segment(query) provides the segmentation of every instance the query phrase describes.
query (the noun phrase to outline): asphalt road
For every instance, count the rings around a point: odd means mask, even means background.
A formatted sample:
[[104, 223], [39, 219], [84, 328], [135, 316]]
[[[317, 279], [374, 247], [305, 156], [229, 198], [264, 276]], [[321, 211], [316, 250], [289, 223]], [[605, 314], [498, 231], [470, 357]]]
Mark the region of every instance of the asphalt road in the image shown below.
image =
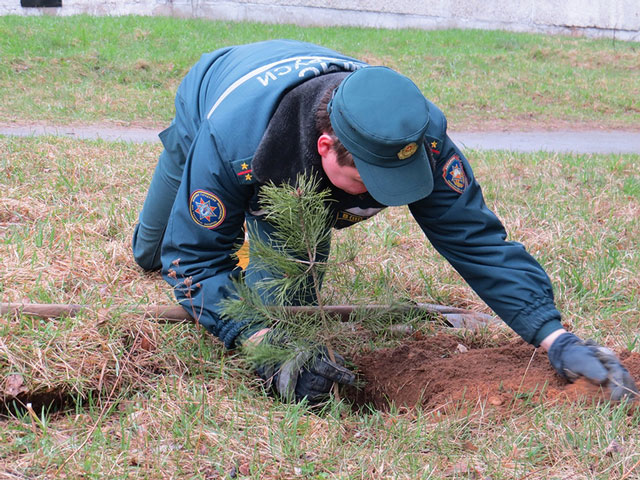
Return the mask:
[[[640, 132], [594, 130], [596, 131], [544, 131], [510, 132], [501, 131], [485, 132], [449, 132], [450, 137], [461, 148], [467, 150], [507, 150], [519, 152], [545, 151], [567, 153], [640, 153]], [[0, 125], [0, 135], [29, 136], [47, 135], [64, 136], [81, 139], [101, 139], [107, 141], [123, 141], [139, 143], [147, 142], [152, 143], [158, 142], [158, 130], [140, 128], [92, 126], [28, 126]]]

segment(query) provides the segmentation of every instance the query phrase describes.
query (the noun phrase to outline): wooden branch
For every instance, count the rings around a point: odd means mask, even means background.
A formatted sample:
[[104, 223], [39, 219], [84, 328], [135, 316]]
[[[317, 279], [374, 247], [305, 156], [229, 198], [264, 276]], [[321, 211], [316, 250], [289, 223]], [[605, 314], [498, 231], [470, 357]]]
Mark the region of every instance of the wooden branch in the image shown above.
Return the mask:
[[[411, 305], [330, 305], [322, 307], [325, 312], [339, 317], [344, 321], [348, 321], [352, 315], [359, 313], [376, 315], [385, 314], [405, 314], [429, 313], [441, 315], [450, 326], [457, 328], [468, 328], [475, 329], [483, 326], [497, 323], [497, 318], [488, 315], [464, 309], [434, 304], [419, 303]], [[170, 323], [193, 322], [193, 318], [181, 305], [117, 305], [104, 309], [97, 309], [96, 313], [101, 316], [108, 316], [110, 312], [127, 312], [149, 318], [165, 321]], [[91, 307], [86, 305], [68, 304], [0, 303], [0, 314], [27, 315], [42, 318], [58, 318], [64, 316], [72, 317], [83, 311], [91, 311]], [[301, 315], [313, 315], [319, 313], [319, 307], [311, 306], [290, 306], [286, 307], [274, 307], [275, 310], [282, 309], [288, 314]]]
[[[0, 303], [0, 314], [20, 314], [44, 318], [58, 318], [64, 316], [72, 317], [83, 311], [91, 311], [91, 307], [87, 305], [70, 304], [66, 304]], [[164, 320], [171, 322], [180, 322], [193, 321], [193, 319], [180, 305], [119, 305], [117, 306], [112, 306], [106, 309], [96, 309], [97, 314], [103, 314], [113, 311], [123, 311], [141, 315], [145, 318], [152, 318]]]

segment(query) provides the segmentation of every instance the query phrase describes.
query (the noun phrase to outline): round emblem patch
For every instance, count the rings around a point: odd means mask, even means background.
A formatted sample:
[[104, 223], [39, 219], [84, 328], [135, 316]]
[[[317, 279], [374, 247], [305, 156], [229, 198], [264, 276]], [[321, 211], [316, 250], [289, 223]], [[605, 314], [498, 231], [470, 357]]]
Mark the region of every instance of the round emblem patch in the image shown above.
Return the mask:
[[209, 229], [213, 229], [217, 227], [223, 222], [226, 215], [226, 210], [222, 202], [217, 196], [210, 192], [202, 190], [196, 190], [191, 194], [190, 201], [190, 213], [193, 220], [199, 225]]
[[402, 160], [408, 158], [414, 154], [418, 149], [418, 145], [414, 142], [408, 144], [400, 150], [397, 154], [398, 158]]

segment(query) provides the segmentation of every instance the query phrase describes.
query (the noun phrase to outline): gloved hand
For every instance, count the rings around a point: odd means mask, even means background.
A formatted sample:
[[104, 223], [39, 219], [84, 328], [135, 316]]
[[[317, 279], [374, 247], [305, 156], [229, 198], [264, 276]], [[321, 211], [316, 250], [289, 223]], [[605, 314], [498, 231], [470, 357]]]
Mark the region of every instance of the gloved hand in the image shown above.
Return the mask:
[[591, 340], [585, 342], [575, 335], [567, 332], [559, 336], [552, 344], [548, 351], [549, 361], [560, 376], [572, 382], [581, 376], [585, 377], [594, 384], [602, 385], [610, 389], [610, 396], [613, 401], [638, 399], [638, 390], [631, 376], [612, 350], [601, 346]]
[[355, 375], [345, 367], [343, 357], [332, 351], [335, 361], [331, 361], [328, 349], [323, 346], [311, 346], [307, 347], [297, 347], [292, 358], [280, 364], [272, 365], [260, 365], [255, 368], [258, 375], [285, 400], [298, 402], [307, 397], [309, 404], [317, 404], [327, 399], [334, 382], [340, 384], [352, 385], [355, 380]]

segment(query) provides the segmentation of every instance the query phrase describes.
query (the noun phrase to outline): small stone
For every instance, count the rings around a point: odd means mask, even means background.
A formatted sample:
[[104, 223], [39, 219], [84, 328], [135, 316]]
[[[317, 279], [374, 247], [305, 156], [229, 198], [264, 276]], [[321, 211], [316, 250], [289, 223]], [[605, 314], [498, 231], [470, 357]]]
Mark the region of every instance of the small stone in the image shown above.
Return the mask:
[[403, 324], [396, 324], [390, 326], [388, 330], [391, 335], [398, 338], [408, 336], [414, 333], [414, 329], [411, 325]]

